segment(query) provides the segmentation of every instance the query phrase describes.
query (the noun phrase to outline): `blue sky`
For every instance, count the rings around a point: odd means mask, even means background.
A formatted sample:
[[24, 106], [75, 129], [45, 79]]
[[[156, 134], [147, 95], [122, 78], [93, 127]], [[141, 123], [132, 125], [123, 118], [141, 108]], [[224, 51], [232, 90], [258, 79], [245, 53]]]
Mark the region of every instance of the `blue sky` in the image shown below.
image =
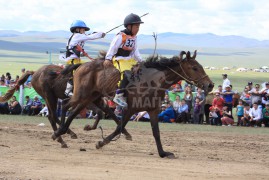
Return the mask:
[[[112, 1], [102, 0], [83, 0], [79, 1], [69, 0], [29, 0], [25, 1], [15, 0], [1, 0], [0, 3], [0, 30], [37, 31], [68, 30], [73, 20], [78, 19], [84, 20], [89, 27], [94, 31], [107, 31], [123, 22], [124, 17], [130, 13], [135, 13], [139, 15], [150, 13], [141, 19], [146, 23], [141, 26], [140, 34], [147, 34], [169, 32], [192, 34], [207, 33], [213, 33], [219, 35], [237, 35], [262, 40], [269, 40], [269, 0], [165, 0], [116, 0]], [[111, 33], [115, 33], [121, 29], [117, 29]]]

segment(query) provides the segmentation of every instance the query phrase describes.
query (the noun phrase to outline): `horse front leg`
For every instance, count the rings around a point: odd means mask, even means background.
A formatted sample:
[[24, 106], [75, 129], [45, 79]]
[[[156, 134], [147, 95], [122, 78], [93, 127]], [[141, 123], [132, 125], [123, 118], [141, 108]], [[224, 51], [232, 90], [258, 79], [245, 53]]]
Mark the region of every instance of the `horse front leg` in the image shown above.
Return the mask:
[[157, 147], [158, 152], [160, 157], [165, 158], [163, 157], [171, 158], [175, 158], [174, 154], [170, 152], [165, 152], [163, 149], [160, 138], [159, 124], [157, 116], [158, 112], [158, 109], [155, 110], [151, 112], [149, 112], [151, 125], [152, 129], [153, 135], [154, 136]]
[[[59, 128], [54, 133], [52, 136], [52, 137], [54, 140], [58, 137], [66, 133], [67, 133], [68, 130], [73, 120], [85, 106], [84, 104], [80, 104], [76, 106], [76, 108], [71, 111], [65, 123], [62, 123], [62, 120], [61, 123], [61, 124]], [[64, 107], [67, 109], [68, 109], [68, 106]], [[63, 119], [63, 116], [62, 117]]]

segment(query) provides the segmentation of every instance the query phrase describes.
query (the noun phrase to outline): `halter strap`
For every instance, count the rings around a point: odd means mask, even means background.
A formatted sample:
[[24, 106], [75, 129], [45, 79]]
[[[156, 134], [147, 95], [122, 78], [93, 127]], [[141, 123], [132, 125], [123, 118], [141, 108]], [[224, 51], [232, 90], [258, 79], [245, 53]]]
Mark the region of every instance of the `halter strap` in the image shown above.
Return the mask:
[[[181, 65], [181, 62], [180, 64], [180, 68], [181, 68], [183, 72], [186, 77], [183, 76], [171, 68], [167, 66], [166, 67], [173, 72], [182, 78], [186, 81], [189, 82], [198, 87], [199, 84], [199, 81], [209, 76], [207, 74], [198, 79], [194, 80], [193, 80], [189, 77], [188, 76], [183, 69]], [[198, 83], [196, 83], [197, 81]]]

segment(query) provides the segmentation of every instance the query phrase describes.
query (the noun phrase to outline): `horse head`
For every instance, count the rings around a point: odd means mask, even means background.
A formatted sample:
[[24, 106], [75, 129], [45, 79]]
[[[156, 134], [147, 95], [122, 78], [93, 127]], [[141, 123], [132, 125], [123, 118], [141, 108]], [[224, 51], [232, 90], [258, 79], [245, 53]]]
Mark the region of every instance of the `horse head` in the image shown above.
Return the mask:
[[[185, 81], [203, 89], [204, 90], [206, 94], [212, 90], [214, 86], [213, 82], [211, 80], [205, 72], [201, 64], [200, 65], [196, 59], [197, 51], [195, 50], [193, 55], [191, 57], [191, 54], [188, 50], [187, 54], [185, 51], [181, 51], [179, 55], [179, 65], [180, 69], [178, 69], [178, 73], [180, 73], [183, 77]], [[185, 54], [185, 58], [183, 57]]]

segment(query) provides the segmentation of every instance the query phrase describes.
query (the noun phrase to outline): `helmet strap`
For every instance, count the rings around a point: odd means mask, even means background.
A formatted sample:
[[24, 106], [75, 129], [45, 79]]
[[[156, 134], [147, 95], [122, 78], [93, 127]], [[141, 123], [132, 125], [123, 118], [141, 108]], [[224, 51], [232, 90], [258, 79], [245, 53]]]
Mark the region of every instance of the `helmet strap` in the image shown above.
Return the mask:
[[133, 25], [131, 24], [130, 23], [131, 27], [129, 30], [128, 26], [130, 25], [127, 25], [126, 29], [129, 33], [132, 37], [133, 36], [132, 31]]

